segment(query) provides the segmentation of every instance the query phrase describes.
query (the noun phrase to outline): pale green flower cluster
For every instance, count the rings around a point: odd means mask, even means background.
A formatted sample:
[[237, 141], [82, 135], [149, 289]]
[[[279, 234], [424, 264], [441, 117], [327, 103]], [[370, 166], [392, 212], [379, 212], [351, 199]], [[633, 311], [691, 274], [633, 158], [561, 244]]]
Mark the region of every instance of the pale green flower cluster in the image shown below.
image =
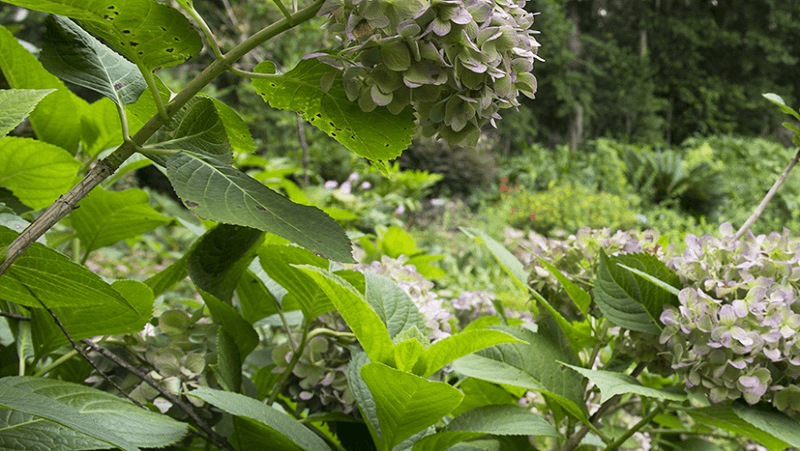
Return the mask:
[[685, 287], [679, 294], [680, 306], [666, 308], [660, 318], [664, 326], [660, 341], [667, 345], [672, 359], [672, 368], [684, 377], [687, 387], [708, 395], [713, 403], [742, 398], [752, 405], [760, 401], [770, 402], [779, 410], [792, 414], [800, 414], [800, 276], [800, 240], [789, 238], [789, 231], [757, 236], [750, 235], [734, 241], [732, 227], [726, 223], [720, 228], [721, 238], [687, 236], [687, 248], [684, 253], [669, 260], [668, 264], [681, 276]]
[[331, 16], [327, 27], [341, 38], [345, 49], [335, 54], [313, 54], [316, 58], [342, 70], [345, 91], [350, 101], [357, 101], [362, 109], [368, 112], [385, 105], [395, 115], [411, 104], [420, 119], [423, 131], [428, 136], [439, 135], [452, 144], [477, 142], [480, 126], [499, 118], [499, 109], [519, 106], [519, 91], [532, 99], [537, 88], [536, 78], [531, 74], [539, 45], [530, 29], [534, 16], [523, 8], [527, 0], [329, 0], [320, 12]]

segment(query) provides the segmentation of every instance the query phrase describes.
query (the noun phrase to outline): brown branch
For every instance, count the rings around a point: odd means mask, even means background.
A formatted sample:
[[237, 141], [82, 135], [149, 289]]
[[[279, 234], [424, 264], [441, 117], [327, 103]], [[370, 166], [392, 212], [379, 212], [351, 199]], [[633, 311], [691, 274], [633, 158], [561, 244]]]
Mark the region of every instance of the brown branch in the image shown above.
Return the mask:
[[800, 159], [800, 149], [790, 162], [754, 211], [733, 237], [734, 240], [739, 240], [750, 227], [763, 213], [767, 205], [774, 196], [778, 190], [787, 179], [790, 172]]
[[163, 396], [179, 408], [185, 412], [204, 433], [220, 446], [227, 450], [233, 451], [233, 447], [229, 444], [225, 438], [218, 434], [201, 418], [197, 414], [191, 406], [182, 400], [176, 395], [167, 391], [143, 371], [135, 367], [107, 349], [88, 340], [82, 341], [88, 346], [121, 367], [132, 373], [159, 392]]
[[[150, 137], [165, 123], [157, 113], [132, 137], [130, 142], [125, 142], [105, 159], [99, 161], [84, 177], [81, 181], [66, 194], [62, 196], [20, 234], [6, 249], [6, 258], [0, 266], [0, 276], [39, 238], [48, 230], [77, 207], [78, 202], [103, 181], [116, 171], [122, 163], [134, 153], [137, 146], [141, 146]], [[282, 19], [261, 30], [238, 45], [220, 59], [215, 60], [191, 81], [173, 99], [166, 107], [168, 117], [171, 117], [215, 78], [246, 54], [268, 40], [300, 23], [313, 18], [322, 5], [324, 0], [318, 0], [309, 6], [292, 15], [292, 20]]]
[[30, 317], [6, 312], [0, 312], [0, 317], [4, 317], [17, 320], [24, 321], [30, 321], [31, 319]]

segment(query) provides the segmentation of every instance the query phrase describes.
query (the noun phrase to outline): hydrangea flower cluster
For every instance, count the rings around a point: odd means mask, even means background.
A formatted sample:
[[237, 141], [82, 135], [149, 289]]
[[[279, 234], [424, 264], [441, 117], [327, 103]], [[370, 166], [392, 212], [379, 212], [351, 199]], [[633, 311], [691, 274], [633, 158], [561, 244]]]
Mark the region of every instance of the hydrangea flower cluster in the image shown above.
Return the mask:
[[[330, 412], [342, 412], [348, 414], [355, 412], [355, 399], [347, 383], [345, 374], [350, 355], [349, 350], [325, 335], [316, 335], [309, 340], [292, 371], [291, 378], [285, 386], [285, 394], [298, 401], [298, 407], [312, 413], [321, 411]], [[273, 371], [277, 373], [284, 371], [293, 358], [292, 344], [288, 340], [273, 348], [272, 357], [276, 365]], [[340, 318], [333, 318], [333, 315], [324, 315], [321, 319], [326, 325], [332, 326], [328, 323], [344, 323]], [[298, 335], [294, 341], [300, 340]]]
[[685, 287], [679, 294], [680, 306], [666, 308], [660, 318], [665, 326], [659, 341], [668, 346], [672, 359], [672, 368], [684, 376], [688, 388], [708, 395], [712, 403], [741, 398], [751, 404], [761, 401], [771, 402], [778, 409], [790, 414], [800, 414], [800, 306], [798, 295], [800, 276], [800, 240], [789, 238], [789, 231], [757, 236], [751, 234], [740, 240], [733, 240], [733, 229], [728, 223], [720, 227], [721, 238], [687, 236], [687, 248], [684, 253], [669, 260], [667, 264], [681, 276]]
[[466, 141], [474, 144], [478, 139], [480, 127], [487, 121], [494, 123], [500, 109], [519, 106], [517, 98], [519, 91], [532, 99], [538, 84], [532, 72], [539, 45], [530, 29], [534, 16], [524, 9], [526, 0], [330, 0], [321, 8], [320, 14], [330, 14], [328, 28], [342, 39], [345, 48], [336, 55], [317, 53], [314, 57], [343, 71], [344, 88], [349, 99], [358, 103], [363, 111], [372, 111], [378, 106], [385, 106], [395, 115], [411, 104], [422, 121], [423, 131], [427, 136], [439, 135], [452, 144]]

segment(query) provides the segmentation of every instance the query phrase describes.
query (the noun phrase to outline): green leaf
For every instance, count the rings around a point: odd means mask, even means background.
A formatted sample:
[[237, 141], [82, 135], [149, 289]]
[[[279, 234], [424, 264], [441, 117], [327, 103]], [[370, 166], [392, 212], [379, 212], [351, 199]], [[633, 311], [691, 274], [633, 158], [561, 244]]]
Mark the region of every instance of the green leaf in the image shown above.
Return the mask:
[[597, 304], [603, 314], [614, 324], [633, 330], [650, 334], [658, 334], [662, 328], [658, 319], [665, 305], [674, 305], [678, 303], [676, 296], [651, 282], [621, 267], [617, 263], [636, 269], [652, 276], [674, 287], [680, 286], [676, 275], [652, 254], [628, 254], [609, 258], [602, 249], [593, 292]]
[[[60, 410], [65, 408], [74, 413], [70, 420], [91, 424], [94, 427], [101, 428], [133, 446], [145, 448], [160, 448], [176, 443], [188, 433], [188, 425], [174, 420], [168, 416], [155, 413], [139, 408], [128, 401], [109, 393], [86, 386], [50, 379], [27, 377], [11, 377], [0, 380], [0, 389], [9, 389], [25, 393], [39, 399], [44, 398], [49, 406]], [[67, 426], [67, 422], [62, 422], [63, 418], [56, 419], [54, 423], [42, 420], [45, 416], [34, 412], [35, 417], [26, 422], [16, 417], [17, 433], [30, 437], [38, 437], [42, 442], [49, 443], [54, 448], [62, 449], [58, 442], [50, 442], [51, 438], [56, 437], [68, 440], [89, 438], [77, 433], [79, 429], [67, 430], [55, 423]], [[2, 443], [0, 437], [0, 447], [7, 449]], [[103, 449], [109, 446], [105, 443]]]
[[231, 224], [247, 226], [279, 235], [313, 251], [319, 252], [329, 258], [344, 262], [353, 262], [350, 241], [339, 225], [317, 208], [294, 203], [243, 173], [220, 162], [205, 159], [189, 153], [179, 153], [169, 158], [167, 169], [169, 177], [176, 191], [187, 207], [203, 218]]
[[773, 408], [762, 405], [751, 406], [740, 402], [735, 402], [732, 407], [735, 414], [741, 419], [791, 446], [796, 448], [800, 447], [800, 422], [785, 415], [779, 412]]
[[[87, 106], [85, 113], [81, 118], [81, 142], [83, 146], [82, 151], [91, 157], [95, 157], [105, 150], [117, 147], [123, 143], [121, 123], [117, 107], [111, 99], [103, 98]], [[131, 120], [129, 115], [129, 133], [133, 134], [136, 130], [130, 128]], [[150, 96], [144, 95], [136, 103]], [[119, 169], [113, 176], [120, 177]], [[125, 162], [130, 163], [130, 159]]]
[[188, 253], [185, 254], [178, 260], [163, 270], [150, 277], [150, 278], [144, 281], [152, 290], [155, 296], [158, 297], [177, 283], [185, 279], [188, 275]]
[[392, 343], [388, 330], [378, 315], [364, 298], [362, 294], [349, 283], [337, 275], [315, 266], [304, 265], [296, 267], [312, 278], [317, 285], [324, 291], [355, 335], [372, 362], [391, 362], [393, 358]]
[[226, 391], [235, 392], [241, 392], [242, 382], [242, 358], [234, 340], [226, 331], [224, 327], [219, 327], [217, 333], [217, 363], [209, 365], [220, 383]]
[[350, 347], [351, 358], [347, 365], [346, 374], [348, 385], [354, 397], [364, 419], [373, 437], [376, 442], [380, 440], [381, 432], [380, 424], [378, 419], [376, 402], [373, 396], [361, 375], [361, 370], [363, 366], [369, 363], [369, 359], [366, 353], [356, 347]]
[[413, 326], [427, 335], [427, 327], [424, 319], [414, 303], [401, 287], [389, 279], [371, 272], [365, 272], [364, 276], [366, 284], [365, 297], [367, 301], [386, 326], [392, 339], [404, 330]]
[[[413, 337], [395, 343], [392, 348], [394, 359], [394, 366], [398, 369], [405, 372], [411, 372], [415, 364], [417, 364], [421, 357], [425, 354], [426, 350], [421, 341]], [[424, 361], [422, 365], [424, 368]]]
[[63, 80], [99, 93], [109, 98], [121, 107], [135, 102], [147, 88], [147, 83], [137, 67], [100, 42], [69, 19], [59, 16], [50, 16], [46, 21], [46, 28], [40, 60], [45, 68]]
[[57, 90], [55, 89], [4, 89], [0, 91], [0, 138], [5, 136], [25, 119], [34, 109], [39, 102], [49, 94]]
[[[128, 301], [140, 314], [123, 305], [117, 303], [94, 306], [51, 308], [75, 341], [95, 336], [141, 332], [153, 314], [154, 296], [148, 286], [141, 282], [130, 280], [121, 280], [113, 282], [112, 287]], [[51, 315], [42, 308], [33, 308], [31, 312], [33, 328], [33, 336], [37, 355], [44, 355], [64, 345], [69, 344], [61, 329], [55, 324]]]
[[[0, 276], [0, 297], [8, 301], [32, 307], [41, 307], [40, 298], [49, 308], [64, 307], [81, 307], [117, 305], [124, 306], [136, 311], [135, 307], [113, 288], [85, 267], [72, 262], [66, 256], [35, 242], [24, 254], [20, 256], [4, 275]], [[7, 246], [16, 238], [17, 234], [6, 227], [0, 226], [0, 248]]]
[[458, 359], [453, 363], [455, 370], [467, 376], [496, 383], [516, 386], [531, 390], [538, 391], [550, 396], [576, 418], [585, 419], [582, 377], [559, 363], [559, 361], [579, 364], [574, 354], [549, 337], [526, 330], [506, 327], [497, 329], [516, 337], [527, 343], [501, 344]]
[[414, 444], [413, 451], [434, 451], [447, 449], [457, 443], [479, 437], [487, 434], [496, 435], [511, 435], [559, 437], [558, 431], [543, 419], [523, 407], [506, 405], [480, 407], [458, 416], [440, 432], [423, 438]]
[[110, 192], [100, 188], [95, 188], [88, 196], [81, 200], [80, 207], [70, 213], [72, 225], [87, 252], [113, 244], [124, 239], [136, 237], [170, 221], [170, 219], [156, 212], [149, 204], [149, 195], [144, 191], [137, 189], [130, 189], [123, 191]]
[[263, 232], [254, 228], [223, 224], [219, 224], [205, 234], [198, 240], [189, 253], [188, 262], [188, 274], [197, 287], [210, 293], [225, 302], [229, 302], [241, 276], [255, 256], [257, 249], [263, 238]]
[[58, 78], [45, 70], [37, 59], [25, 48], [17, 40], [5, 27], [0, 26], [0, 67], [10, 87], [20, 89], [56, 89], [57, 91], [43, 99], [30, 115], [31, 124], [39, 140], [58, 146], [73, 154], [77, 151], [81, 133], [81, 119], [89, 104], [70, 92]]
[[[193, 152], [226, 164], [230, 164], [233, 158], [225, 127], [214, 103], [210, 98], [196, 97], [188, 102], [186, 106], [173, 115], [168, 123], [159, 129], [147, 142], [145, 148], [154, 147], [158, 149]], [[168, 158], [157, 156], [150, 158], [165, 166]]]
[[259, 263], [268, 276], [288, 291], [282, 300], [284, 308], [295, 304], [299, 305], [303, 312], [305, 317], [312, 319], [335, 308], [323, 290], [307, 274], [292, 265], [312, 265], [326, 270], [329, 265], [328, 261], [315, 255], [308, 250], [291, 245], [264, 245], [259, 251]]
[[597, 386], [601, 393], [601, 404], [616, 395], [631, 393], [646, 397], [676, 401], [684, 401], [687, 396], [683, 393], [670, 391], [643, 386], [639, 381], [627, 374], [615, 372], [599, 370], [593, 370], [567, 364], [565, 364], [591, 381]]
[[54, 14], [67, 16], [80, 21], [89, 31], [99, 36], [111, 45], [115, 47], [138, 66], [150, 71], [164, 67], [170, 67], [182, 63], [202, 50], [202, 40], [189, 21], [179, 11], [153, 0], [127, 0], [123, 2], [116, 0], [9, 0], [8, 3]]
[[772, 93], [766, 93], [762, 95], [768, 100], [779, 107], [783, 113], [787, 114], [792, 116], [800, 122], [800, 115], [797, 111], [786, 104], [782, 97], [776, 94]]
[[255, 145], [247, 125], [235, 110], [223, 102], [217, 99], [211, 98], [219, 117], [223, 124], [230, 146], [234, 151], [242, 153], [253, 153], [255, 150]]
[[404, 440], [434, 424], [451, 411], [461, 402], [463, 395], [459, 390], [446, 383], [429, 381], [423, 378], [391, 368], [381, 363], [374, 362], [364, 365], [361, 369], [361, 376], [374, 397], [384, 445], [386, 449], [391, 449]]
[[464, 398], [458, 408], [451, 413], [454, 415], [459, 415], [467, 411], [480, 407], [492, 405], [517, 405], [517, 398], [506, 390], [497, 385], [479, 379], [471, 378], [467, 378], [460, 383], [459, 387], [464, 394]]
[[253, 272], [248, 270], [241, 277], [235, 291], [240, 305], [242, 316], [246, 321], [252, 324], [261, 319], [277, 313], [277, 301], [272, 293], [267, 289], [265, 285]]
[[513, 283], [524, 291], [528, 291], [528, 274], [519, 260], [500, 243], [493, 239], [486, 233], [478, 229], [461, 227], [461, 230], [470, 237], [485, 245], [502, 267], [512, 278]]
[[524, 341], [501, 331], [489, 329], [472, 329], [449, 336], [431, 345], [415, 368], [414, 373], [424, 377], [429, 377], [448, 363], [472, 353], [502, 343], [524, 343]]
[[2, 139], [0, 147], [0, 186], [4, 186], [13, 192], [16, 197], [25, 204], [34, 209], [46, 207], [71, 188], [80, 163], [76, 160], [65, 150], [45, 142], [26, 138], [7, 137]]
[[226, 392], [205, 387], [201, 387], [188, 393], [188, 395], [201, 399], [230, 414], [242, 419], [248, 420], [260, 427], [247, 431], [258, 434], [261, 440], [259, 448], [249, 447], [245, 449], [264, 449], [265, 444], [269, 444], [270, 449], [288, 449], [279, 445], [290, 444], [301, 450], [330, 450], [324, 441], [296, 420], [255, 399], [235, 393]]
[[553, 265], [548, 262], [541, 257], [533, 254], [547, 270], [555, 277], [565, 290], [567, 294], [576, 306], [587, 319], [589, 315], [587, 310], [591, 304], [591, 296], [585, 291], [571, 281]]
[[258, 335], [251, 325], [243, 319], [237, 310], [231, 305], [221, 301], [211, 294], [201, 290], [199, 291], [215, 322], [221, 326], [234, 341], [239, 350], [239, 354], [243, 360], [257, 345], [259, 340]]
[[731, 402], [714, 404], [706, 407], [686, 410], [684, 411], [701, 425], [724, 429], [734, 434], [751, 438], [767, 448], [771, 451], [782, 451], [791, 445], [754, 426], [740, 418], [734, 410]]
[[[252, 83], [261, 96], [274, 108], [295, 111], [312, 124], [324, 131], [352, 151], [376, 163], [396, 158], [409, 146], [415, 129], [413, 114], [409, 108], [394, 116], [386, 107], [379, 107], [368, 113], [362, 111], [358, 104], [350, 101], [345, 94], [340, 75], [336, 74], [336, 79], [328, 92], [322, 90], [320, 82], [322, 78], [339, 71], [313, 58], [300, 62], [294, 69], [282, 75], [267, 79], [254, 78]], [[255, 68], [255, 72], [268, 73], [271, 63], [261, 63]]]

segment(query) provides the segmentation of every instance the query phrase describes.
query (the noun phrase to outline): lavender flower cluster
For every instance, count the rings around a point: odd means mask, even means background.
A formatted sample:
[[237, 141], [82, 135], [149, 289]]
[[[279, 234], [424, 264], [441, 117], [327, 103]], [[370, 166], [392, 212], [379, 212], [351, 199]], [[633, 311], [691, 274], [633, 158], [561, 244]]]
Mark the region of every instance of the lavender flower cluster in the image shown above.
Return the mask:
[[800, 415], [800, 301], [798, 294], [800, 275], [800, 240], [790, 238], [789, 231], [758, 236], [750, 235], [735, 241], [730, 223], [720, 227], [721, 236], [687, 237], [687, 250], [666, 263], [681, 276], [685, 288], [679, 294], [680, 307], [667, 307], [659, 318], [665, 326], [659, 341], [668, 346], [672, 359], [672, 368], [684, 376], [688, 388], [707, 394], [713, 403], [742, 398], [751, 404], [766, 400], [784, 413]]
[[345, 92], [351, 101], [357, 101], [363, 111], [372, 111], [378, 106], [385, 106], [396, 115], [410, 104], [422, 119], [423, 132], [430, 136], [438, 134], [453, 144], [466, 141], [474, 144], [478, 139], [480, 127], [488, 120], [494, 123], [500, 109], [518, 106], [518, 92], [533, 98], [538, 84], [531, 72], [539, 45], [530, 29], [534, 16], [523, 8], [527, 0], [329, 0], [319, 13], [331, 15], [327, 27], [341, 38], [345, 48], [337, 55], [319, 53], [312, 56], [343, 71]]

